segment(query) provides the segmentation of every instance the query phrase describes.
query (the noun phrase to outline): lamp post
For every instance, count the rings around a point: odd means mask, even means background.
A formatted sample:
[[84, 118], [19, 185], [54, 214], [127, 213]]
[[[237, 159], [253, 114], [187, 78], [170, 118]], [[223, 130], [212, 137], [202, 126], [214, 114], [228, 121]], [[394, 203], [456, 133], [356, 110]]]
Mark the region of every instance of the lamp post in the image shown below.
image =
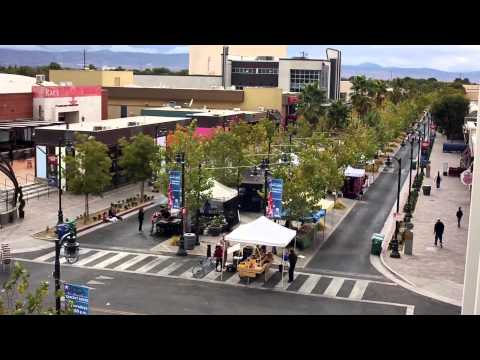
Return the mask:
[[[400, 255], [398, 251], [398, 242], [397, 238], [399, 229], [399, 223], [397, 218], [396, 217], [395, 222], [396, 222], [394, 239], [392, 243], [392, 251], [390, 255], [390, 257], [395, 258], [400, 258]], [[401, 164], [402, 160], [401, 158], [394, 157], [397, 161], [399, 165], [398, 176], [397, 200], [397, 202], [396, 211], [397, 217], [399, 212], [400, 196], [401, 173], [402, 168]]]
[[269, 162], [268, 158], [263, 160], [262, 161], [261, 167], [264, 171], [264, 216], [268, 215], [267, 214], [267, 205], [268, 201], [267, 197], [268, 187], [268, 178]]
[[62, 142], [60, 139], [58, 146], [59, 151], [58, 158], [58, 200], [59, 198], [58, 207], [58, 217], [57, 224], [59, 224], [63, 223], [63, 217], [62, 204], [61, 200], [62, 198], [61, 177], [61, 148]]
[[411, 190], [412, 176], [413, 158], [413, 152], [414, 140], [413, 135], [410, 140], [411, 149], [410, 158], [410, 164], [409, 183], [409, 189], [408, 202], [410, 205], [411, 195]]
[[182, 164], [182, 182], [181, 207], [181, 211], [182, 227], [181, 225], [182, 233], [180, 238], [180, 242], [178, 250], [176, 254], [178, 256], [184, 256], [188, 255], [185, 249], [184, 243], [185, 223], [186, 210], [185, 207], [185, 175], [185, 153], [183, 152], [181, 153], [177, 153], [176, 158], [177, 164]]
[[420, 164], [421, 150], [421, 146], [423, 142], [423, 135], [419, 134], [418, 152], [417, 169], [417, 175], [420, 168]]
[[196, 220], [196, 228], [195, 226], [196, 234], [196, 239], [195, 246], [200, 245], [199, 238], [199, 229], [200, 205], [200, 196], [201, 176], [201, 162], [199, 162], [198, 167], [198, 181], [197, 200]]

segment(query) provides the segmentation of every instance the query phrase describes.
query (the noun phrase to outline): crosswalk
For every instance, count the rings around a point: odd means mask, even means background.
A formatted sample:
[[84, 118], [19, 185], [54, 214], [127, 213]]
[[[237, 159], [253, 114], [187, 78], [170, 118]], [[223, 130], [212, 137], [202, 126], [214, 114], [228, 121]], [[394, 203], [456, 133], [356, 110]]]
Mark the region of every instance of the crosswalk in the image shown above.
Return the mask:
[[[66, 266], [134, 273], [155, 276], [160, 276], [174, 278], [179, 278], [196, 281], [219, 283], [232, 286], [245, 286], [251, 288], [278, 291], [283, 291], [305, 295], [314, 295], [362, 301], [370, 283], [379, 283], [389, 285], [395, 284], [372, 280], [299, 272], [295, 273], [294, 282], [287, 283], [287, 274], [283, 277], [277, 270], [271, 269], [266, 278], [263, 275], [249, 281], [240, 278], [237, 273], [217, 272], [213, 269], [209, 269], [201, 278], [193, 275], [192, 269], [201, 260], [197, 257], [193, 258], [180, 258], [172, 256], [93, 249], [84, 249], [80, 252], [80, 258], [75, 264], [63, 264]], [[17, 258], [17, 260], [53, 264], [55, 257], [55, 252], [48, 252], [39, 256], [34, 254], [31, 259]]]

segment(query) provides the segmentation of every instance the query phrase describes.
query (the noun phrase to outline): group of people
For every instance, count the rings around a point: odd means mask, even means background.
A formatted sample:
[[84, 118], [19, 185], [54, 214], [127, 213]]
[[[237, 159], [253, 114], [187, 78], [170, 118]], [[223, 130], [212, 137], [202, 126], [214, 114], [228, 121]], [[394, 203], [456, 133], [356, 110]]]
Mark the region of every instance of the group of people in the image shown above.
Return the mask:
[[102, 221], [105, 222], [110, 222], [114, 223], [118, 221], [123, 221], [123, 219], [121, 216], [117, 215], [116, 209], [112, 206], [111, 206], [108, 211], [108, 215], [106, 211], [102, 215]]

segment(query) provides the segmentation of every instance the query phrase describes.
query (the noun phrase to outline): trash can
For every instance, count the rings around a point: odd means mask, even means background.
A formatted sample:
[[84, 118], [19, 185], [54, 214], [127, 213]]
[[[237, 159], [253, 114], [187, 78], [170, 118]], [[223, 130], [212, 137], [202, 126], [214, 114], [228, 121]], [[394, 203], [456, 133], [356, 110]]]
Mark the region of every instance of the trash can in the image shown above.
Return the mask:
[[372, 243], [371, 248], [371, 254], [379, 256], [381, 254], [382, 248], [382, 244], [384, 239], [384, 235], [376, 233], [374, 233], [371, 239]]
[[193, 233], [184, 233], [184, 237], [183, 235], [184, 241], [184, 249], [187, 250], [193, 250], [195, 245], [196, 239], [196, 235]]
[[423, 187], [422, 185], [423, 194], [426, 196], [430, 196], [431, 190], [431, 186], [429, 185], [424, 185]]

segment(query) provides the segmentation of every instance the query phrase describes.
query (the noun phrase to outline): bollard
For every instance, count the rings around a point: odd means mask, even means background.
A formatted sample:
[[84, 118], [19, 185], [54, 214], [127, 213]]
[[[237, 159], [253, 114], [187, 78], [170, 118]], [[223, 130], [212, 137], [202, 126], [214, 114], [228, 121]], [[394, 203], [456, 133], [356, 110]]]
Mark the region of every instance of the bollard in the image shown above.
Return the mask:
[[404, 254], [409, 255], [413, 255], [413, 232], [409, 230], [406, 230], [404, 233]]

